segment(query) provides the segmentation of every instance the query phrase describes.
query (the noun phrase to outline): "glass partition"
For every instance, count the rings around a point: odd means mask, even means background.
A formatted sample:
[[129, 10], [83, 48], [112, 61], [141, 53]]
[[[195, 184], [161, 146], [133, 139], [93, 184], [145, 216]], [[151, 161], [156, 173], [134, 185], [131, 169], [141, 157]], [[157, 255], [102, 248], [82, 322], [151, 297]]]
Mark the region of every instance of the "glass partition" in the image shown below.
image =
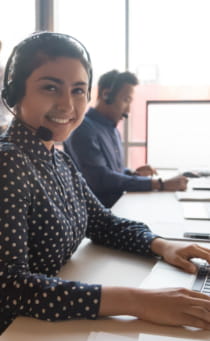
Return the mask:
[[90, 54], [93, 66], [94, 84], [100, 75], [114, 68], [123, 71], [125, 66], [125, 8], [124, 1], [120, 0], [105, 0], [107, 1], [90, 0], [86, 1], [82, 0], [55, 0], [55, 31], [65, 33], [74, 36], [82, 42], [87, 48]]

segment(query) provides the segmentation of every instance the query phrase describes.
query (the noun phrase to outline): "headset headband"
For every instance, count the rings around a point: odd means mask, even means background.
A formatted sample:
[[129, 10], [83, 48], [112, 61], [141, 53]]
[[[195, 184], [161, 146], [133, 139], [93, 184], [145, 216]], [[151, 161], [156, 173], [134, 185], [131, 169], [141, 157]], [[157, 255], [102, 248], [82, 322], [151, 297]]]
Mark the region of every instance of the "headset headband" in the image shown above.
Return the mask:
[[116, 72], [114, 76], [114, 79], [112, 81], [111, 86], [110, 86], [105, 100], [106, 104], [112, 104], [114, 100], [114, 98], [116, 94], [116, 86], [118, 83], [119, 77], [121, 73], [117, 71]]
[[7, 62], [5, 69], [4, 75], [3, 88], [1, 93], [2, 99], [5, 105], [9, 107], [14, 107], [17, 103], [19, 99], [18, 90], [20, 95], [20, 89], [17, 89], [14, 80], [10, 79], [10, 75], [12, 63], [15, 56], [21, 48], [27, 45], [32, 45], [35, 40], [40, 39], [43, 41], [51, 40], [53, 38], [61, 39], [63, 37], [68, 39], [74, 43], [78, 47], [87, 63], [89, 67], [89, 75], [88, 96], [88, 100], [90, 100], [91, 89], [92, 85], [92, 70], [91, 61], [89, 53], [84, 45], [77, 39], [72, 36], [66, 34], [50, 32], [39, 32], [33, 34], [29, 37], [20, 42], [19, 44], [14, 47], [12, 52]]

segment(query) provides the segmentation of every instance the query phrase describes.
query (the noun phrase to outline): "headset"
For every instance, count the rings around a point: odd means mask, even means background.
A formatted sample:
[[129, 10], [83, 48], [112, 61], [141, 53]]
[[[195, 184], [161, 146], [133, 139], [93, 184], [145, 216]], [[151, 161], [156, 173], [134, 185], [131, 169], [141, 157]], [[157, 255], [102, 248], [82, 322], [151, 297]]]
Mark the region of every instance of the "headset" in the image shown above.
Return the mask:
[[16, 85], [17, 80], [9, 80], [10, 73], [13, 62], [14, 57], [19, 51], [21, 47], [26, 46], [30, 44], [32, 45], [35, 39], [40, 39], [44, 41], [50, 40], [51, 37], [64, 37], [68, 39], [77, 45], [81, 49], [84, 58], [87, 62], [89, 66], [89, 75], [88, 96], [88, 100], [90, 100], [91, 91], [92, 85], [92, 66], [90, 57], [89, 53], [84, 45], [77, 39], [72, 36], [66, 34], [50, 32], [46, 32], [42, 32], [34, 33], [29, 37], [20, 42], [17, 46], [15, 46], [7, 62], [5, 69], [3, 85], [2, 93], [1, 94], [2, 98], [10, 108], [15, 106], [24, 94], [22, 93], [23, 89], [17, 88], [17, 83]]
[[105, 103], [109, 105], [113, 103], [114, 102], [114, 98], [116, 94], [118, 89], [117, 86], [120, 79], [120, 77], [119, 77], [121, 73], [117, 71], [116, 72], [116, 73], [113, 80], [109, 90], [107, 94], [105, 96], [104, 94], [104, 99]]
[[[11, 68], [14, 67], [15, 56], [20, 52], [21, 54], [21, 48], [29, 47], [33, 46], [33, 42], [37, 39], [41, 40], [43, 43], [50, 40], [53, 37], [58, 39], [63, 37], [69, 39], [73, 43], [79, 48], [84, 59], [87, 62], [89, 74], [88, 92], [87, 96], [89, 101], [91, 96], [92, 80], [92, 66], [91, 59], [89, 53], [84, 45], [77, 39], [72, 36], [66, 34], [58, 33], [44, 31], [34, 33], [30, 36], [22, 41], [17, 45], [14, 48], [9, 58], [5, 67], [3, 86], [1, 93], [2, 100], [7, 109], [15, 116], [17, 115], [10, 109], [14, 107], [24, 95], [24, 87], [20, 85], [17, 75], [14, 79], [10, 79], [11, 72]], [[24, 122], [22, 123], [36, 131], [36, 135], [42, 139], [48, 141], [52, 139], [52, 133], [49, 129], [44, 127], [40, 127], [37, 129], [28, 125]], [[24, 77], [26, 82], [27, 76]]]

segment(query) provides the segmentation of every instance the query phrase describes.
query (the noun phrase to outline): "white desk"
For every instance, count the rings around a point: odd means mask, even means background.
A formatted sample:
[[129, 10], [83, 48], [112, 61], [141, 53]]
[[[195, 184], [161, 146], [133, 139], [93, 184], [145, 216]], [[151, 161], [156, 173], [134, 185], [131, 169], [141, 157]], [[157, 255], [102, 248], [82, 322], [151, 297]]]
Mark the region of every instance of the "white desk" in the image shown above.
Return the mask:
[[182, 204], [176, 198], [175, 193], [171, 192], [146, 192], [144, 193], [125, 193], [113, 207], [113, 211], [116, 215], [131, 219], [140, 220], [149, 225], [153, 231], [167, 237], [174, 237], [178, 236], [182, 237], [184, 232], [194, 231], [197, 232], [210, 232], [210, 221], [194, 220], [184, 220]]
[[[188, 329], [162, 326], [155, 325], [141, 321], [131, 317], [99, 319], [95, 321], [89, 320], [76, 320], [51, 323], [30, 318], [18, 317], [0, 338], [3, 341], [21, 341], [25, 340], [36, 341], [86, 341], [88, 334], [92, 331], [100, 331], [129, 336], [137, 341], [139, 333], [167, 335], [186, 338], [192, 338], [206, 340], [210, 340], [210, 332], [206, 331], [193, 331]], [[87, 240], [85, 240], [69, 262], [61, 271], [60, 276], [65, 279], [69, 279], [85, 281], [91, 283], [101, 283], [105, 285], [110, 285], [133, 286], [138, 287], [155, 263], [155, 259], [149, 259], [95, 245]], [[147, 193], [143, 194], [131, 193], [123, 196], [115, 206], [112, 211], [122, 216], [126, 216], [133, 219], [150, 220], [159, 220], [163, 217], [177, 222], [182, 221], [182, 217], [173, 193]]]
[[[59, 275], [63, 278], [68, 279], [79, 280], [91, 283], [101, 283], [105, 285], [138, 286], [148, 273], [156, 261], [153, 259], [148, 259], [134, 255], [94, 245], [86, 239], [72, 258], [63, 268]], [[25, 340], [34, 341], [65, 341], [69, 340], [76, 341], [86, 341], [88, 334], [92, 331], [102, 331], [130, 335], [136, 340], [141, 329], [147, 331], [148, 325], [130, 317], [126, 319], [114, 318], [100, 319], [95, 321], [91, 320], [76, 320], [52, 323], [38, 320], [31, 318], [19, 317], [14, 321], [0, 338], [3, 341], [21, 341]]]

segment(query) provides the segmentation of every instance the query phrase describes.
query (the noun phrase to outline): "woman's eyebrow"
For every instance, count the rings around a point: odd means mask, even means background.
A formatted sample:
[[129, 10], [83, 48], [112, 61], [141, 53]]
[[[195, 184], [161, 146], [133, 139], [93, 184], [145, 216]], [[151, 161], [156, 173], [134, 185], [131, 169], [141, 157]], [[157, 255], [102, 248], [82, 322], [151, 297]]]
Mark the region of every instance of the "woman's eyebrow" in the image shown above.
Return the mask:
[[64, 82], [60, 79], [55, 77], [49, 76], [45, 76], [38, 78], [37, 81], [43, 80], [47, 80], [52, 81], [56, 83], [63, 84]]
[[[52, 81], [59, 84], [64, 84], [64, 81], [58, 78], [50, 76], [44, 76], [39, 78], [38, 77], [37, 81], [43, 80], [47, 80]], [[73, 86], [81, 86], [84, 85], [82, 86], [86, 85], [84, 86], [88, 85], [88, 82], [82, 81], [78, 81], [74, 83], [73, 82]]]
[[83, 85], [87, 86], [88, 84], [88, 82], [83, 81], [79, 81], [72, 84], [75, 86], [85, 86]]

